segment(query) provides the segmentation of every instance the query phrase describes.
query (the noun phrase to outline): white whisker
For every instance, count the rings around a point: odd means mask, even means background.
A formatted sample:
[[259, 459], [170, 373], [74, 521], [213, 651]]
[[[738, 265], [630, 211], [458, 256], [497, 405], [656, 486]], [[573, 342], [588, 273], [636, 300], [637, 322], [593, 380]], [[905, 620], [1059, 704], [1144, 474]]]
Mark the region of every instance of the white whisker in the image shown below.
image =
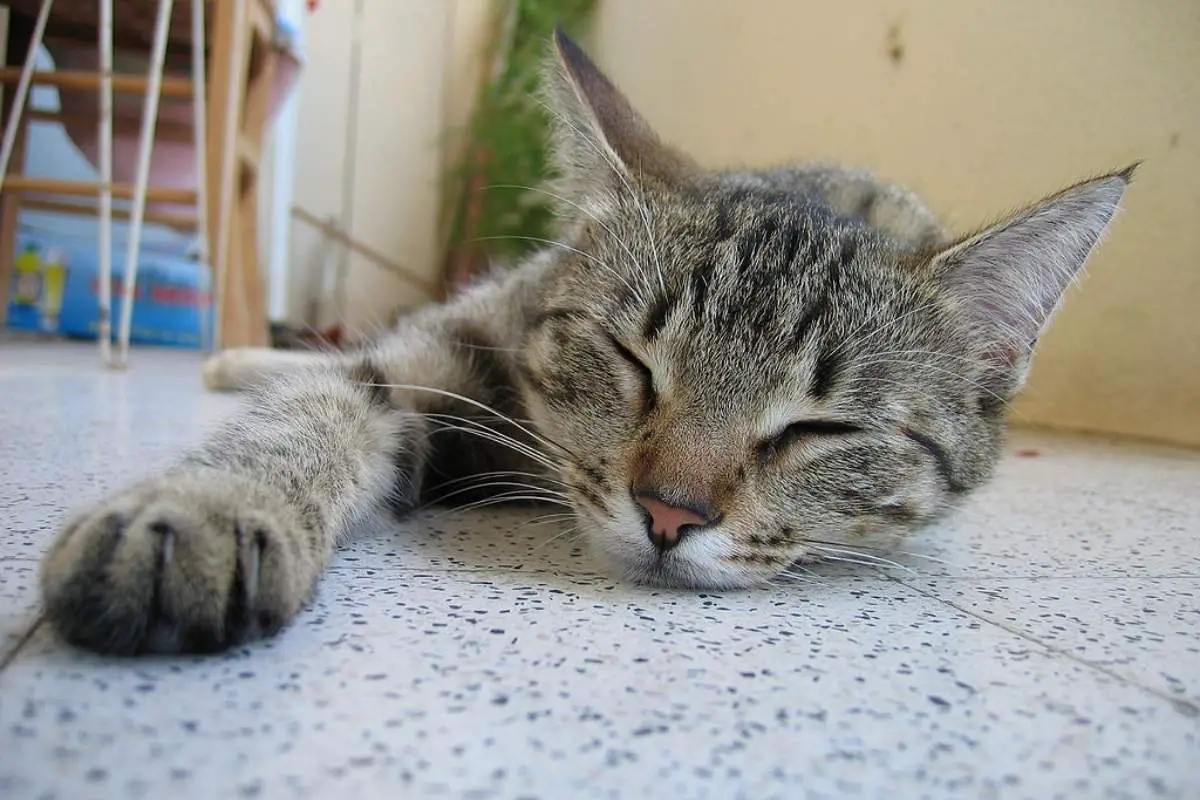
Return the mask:
[[457, 393], [443, 389], [413, 384], [378, 384], [383, 388], [387, 388], [411, 391], [422, 391], [457, 400], [492, 414], [499, 418], [508, 422], [541, 443], [557, 449], [578, 461], [582, 461], [575, 454], [562, 445], [536, 433], [507, 415], [484, 403]]
[[[443, 494], [436, 498], [430, 500], [422, 506], [421, 510], [434, 506], [443, 504], [448, 498], [491, 487], [504, 487], [515, 488], [534, 493], [538, 496], [548, 499], [552, 498], [569, 499], [566, 494], [559, 492], [554, 492], [529, 484], [512, 481], [490, 481], [465, 487]], [[488, 497], [498, 496], [493, 494]]]
[[525, 477], [555, 484], [566, 489], [572, 488], [565, 482], [539, 473], [516, 470], [498, 470], [471, 474], [437, 484], [439, 488], [446, 487], [472, 480], [487, 478], [506, 477]]
[[808, 543], [848, 549], [852, 552], [865, 551], [863, 550], [889, 553], [926, 560], [931, 562], [938, 563], [948, 566], [957, 566], [951, 562], [925, 554], [888, 547], [883, 547], [864, 544], [852, 544], [841, 542], [835, 542], [818, 539], [804, 539]]
[[912, 568], [884, 558], [867, 553], [846, 548], [832, 547], [811, 542], [810, 545], [825, 559], [831, 561], [838, 561], [866, 566], [889, 567], [916, 574]]
[[498, 235], [478, 237], [474, 240], [478, 242], [500, 240], [521, 240], [537, 242], [549, 245], [557, 246], [579, 255], [597, 264], [623, 283], [634, 296], [641, 298], [641, 293], [622, 275], [610, 265], [592, 254], [568, 244], [552, 239], [526, 235], [509, 234], [505, 235]]
[[561, 524], [568, 520], [576, 518], [576, 515], [572, 512], [558, 512], [539, 515], [525, 522], [513, 529], [513, 532], [523, 530], [528, 527], [541, 526], [552, 524]]
[[594, 213], [567, 198], [542, 188], [523, 186], [515, 184], [495, 184], [484, 189], [515, 189], [536, 192], [550, 197], [573, 207], [593, 220], [607, 232], [622, 248], [630, 259], [631, 263], [636, 265], [638, 261], [630, 248], [612, 229], [607, 223]]
[[535, 546], [531, 552], [537, 552], [543, 549], [552, 543], [560, 540], [566, 537], [568, 542], [582, 534], [581, 527], [577, 525], [558, 533]]
[[859, 363], [858, 366], [870, 366], [876, 364], [894, 364], [912, 367], [922, 367], [955, 377], [989, 395], [1002, 403], [1006, 402], [1003, 397], [974, 380], [961, 373], [925, 362], [896, 359], [877, 358]]
[[[427, 413], [423, 415], [440, 425], [439, 430], [449, 430], [472, 434], [484, 439], [503, 445], [551, 469], [558, 468], [550, 456], [525, 443], [474, 420], [454, 415], [435, 413]], [[470, 427], [449, 424], [441, 420], [464, 423]]]
[[576, 133], [578, 137], [590, 147], [607, 163], [624, 187], [632, 202], [641, 206], [644, 213], [642, 217], [655, 261], [661, 290], [666, 294], [665, 279], [659, 259], [648, 212], [648, 208], [625, 176], [625, 169], [602, 143], [596, 141], [594, 136], [589, 135], [555, 109], [542, 102], [543, 106], [551, 116]]
[[929, 310], [938, 306], [938, 302], [930, 302], [925, 304], [886, 321], [865, 335], [858, 336], [859, 332], [876, 320], [868, 320], [850, 333], [831, 353], [831, 358], [843, 354], [847, 347], [860, 345], [871, 338], [908, 317], [921, 312]]
[[570, 504], [559, 499], [536, 495], [524, 494], [518, 491], [503, 493], [484, 499], [449, 509], [442, 514], [438, 515], [434, 519], [441, 519], [451, 515], [475, 511], [491, 506], [513, 504], [520, 502], [532, 502], [558, 505], [568, 508], [573, 508]]

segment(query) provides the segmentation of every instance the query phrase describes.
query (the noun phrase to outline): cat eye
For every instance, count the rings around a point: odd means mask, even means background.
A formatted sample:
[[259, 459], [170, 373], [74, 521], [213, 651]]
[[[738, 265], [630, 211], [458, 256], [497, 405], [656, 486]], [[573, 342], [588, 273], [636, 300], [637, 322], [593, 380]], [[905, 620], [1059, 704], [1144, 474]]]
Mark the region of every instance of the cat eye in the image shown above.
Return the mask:
[[638, 374], [642, 382], [642, 403], [644, 411], [649, 411], [653, 405], [655, 396], [653, 374], [649, 366], [616, 338], [610, 336], [610, 341], [616, 351]]
[[806, 438], [840, 436], [862, 432], [863, 429], [850, 423], [833, 420], [804, 420], [791, 423], [776, 435], [761, 442], [757, 448], [761, 457], [768, 457], [782, 450], [795, 442]]

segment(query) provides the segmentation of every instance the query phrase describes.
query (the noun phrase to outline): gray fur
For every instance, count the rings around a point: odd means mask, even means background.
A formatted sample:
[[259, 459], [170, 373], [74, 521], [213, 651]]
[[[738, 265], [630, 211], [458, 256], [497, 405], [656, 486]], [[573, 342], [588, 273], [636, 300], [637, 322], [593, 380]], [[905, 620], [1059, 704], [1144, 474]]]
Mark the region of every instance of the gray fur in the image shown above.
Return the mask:
[[[211, 651], [280, 629], [298, 612], [336, 546], [367, 510], [384, 503], [400, 513], [432, 500], [540, 498], [572, 507], [594, 549], [631, 580], [688, 587], [746, 587], [764, 583], [796, 561], [890, 545], [951, 507], [988, 478], [1000, 453], [1004, 408], [1020, 387], [1035, 340], [1117, 208], [1131, 170], [1079, 184], [975, 235], [954, 241], [919, 200], [862, 172], [830, 167], [708, 172], [665, 145], [582, 53], [560, 34], [548, 83], [562, 180], [550, 190], [559, 203], [560, 241], [508, 272], [497, 272], [454, 301], [403, 318], [391, 334], [353, 354], [330, 355], [235, 351], [216, 357], [205, 376], [214, 388], [257, 388], [246, 410], [168, 472], [118, 494], [70, 521], [43, 560], [42, 579], [48, 618], [69, 641], [104, 652]], [[720, 521], [690, 533], [666, 553], [653, 548], [632, 491], [652, 491], [665, 502], [711, 508]]]

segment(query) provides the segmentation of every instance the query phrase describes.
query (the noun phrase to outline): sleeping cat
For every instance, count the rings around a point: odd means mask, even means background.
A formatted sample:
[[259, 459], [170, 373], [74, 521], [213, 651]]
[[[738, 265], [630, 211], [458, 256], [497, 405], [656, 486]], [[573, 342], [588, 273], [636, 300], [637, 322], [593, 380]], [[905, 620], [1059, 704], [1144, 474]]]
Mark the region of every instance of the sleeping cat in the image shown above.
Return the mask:
[[676, 587], [732, 588], [762, 585], [794, 563], [845, 547], [887, 547], [950, 508], [987, 479], [1001, 452], [1003, 412], [1023, 382], [1037, 338], [1118, 207], [1133, 168], [1075, 185], [973, 235], [954, 239], [915, 196], [854, 170], [803, 167], [761, 171], [708, 171], [662, 142], [578, 47], [558, 32], [547, 80], [560, 182], [550, 189], [561, 224], [556, 241], [518, 267], [492, 275], [452, 302], [405, 316], [389, 335], [350, 354], [227, 351], [207, 366], [217, 388], [257, 388], [246, 409], [170, 469], [109, 498], [67, 524], [45, 557], [41, 573], [47, 619], [71, 643], [110, 653], [214, 651], [282, 629], [300, 610], [337, 545], [365, 512], [384, 503], [400, 514], [437, 499], [539, 499], [571, 506], [592, 548], [629, 581]]

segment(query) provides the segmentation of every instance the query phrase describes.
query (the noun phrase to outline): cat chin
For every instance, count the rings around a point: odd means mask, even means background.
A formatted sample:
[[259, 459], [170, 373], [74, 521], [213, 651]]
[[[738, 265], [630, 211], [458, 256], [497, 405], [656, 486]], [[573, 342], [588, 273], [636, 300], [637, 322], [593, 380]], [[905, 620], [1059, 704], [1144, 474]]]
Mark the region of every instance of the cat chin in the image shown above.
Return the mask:
[[714, 568], [693, 563], [667, 560], [660, 562], [655, 561], [632, 568], [625, 568], [623, 577], [628, 581], [639, 585], [686, 590], [698, 590], [719, 591], [752, 589], [768, 585], [770, 575], [742, 570]]
[[696, 591], [701, 590], [716, 591], [750, 589], [767, 585], [774, 574], [752, 571], [732, 565], [706, 563], [691, 559], [681, 552], [674, 552], [662, 557], [651, 549], [622, 551], [611, 543], [606, 547], [592, 540], [591, 549], [599, 556], [608, 572], [628, 583], [642, 586]]
[[610, 574], [637, 585], [688, 590], [725, 590], [748, 589], [767, 585], [777, 574], [749, 569], [743, 565], [728, 562], [721, 557], [729, 545], [717, 530], [697, 535], [696, 539], [683, 541], [677, 548], [662, 556], [650, 545], [640, 527], [645, 523], [631, 509], [618, 509], [614, 517], [602, 517], [584, 507], [577, 509], [577, 516], [584, 524], [585, 541]]

